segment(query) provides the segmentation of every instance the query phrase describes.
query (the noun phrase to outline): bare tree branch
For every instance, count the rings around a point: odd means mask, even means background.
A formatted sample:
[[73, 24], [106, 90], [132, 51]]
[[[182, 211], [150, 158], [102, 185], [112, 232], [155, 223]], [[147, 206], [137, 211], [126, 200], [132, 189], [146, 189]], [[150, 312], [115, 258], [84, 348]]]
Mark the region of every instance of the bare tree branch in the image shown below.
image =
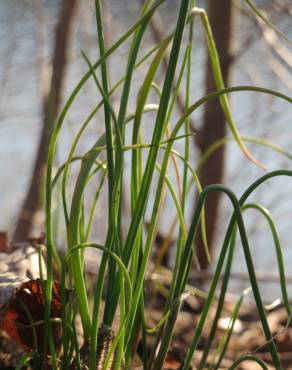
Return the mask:
[[29, 188], [22, 207], [20, 211], [14, 232], [13, 239], [21, 241], [29, 237], [32, 228], [34, 216], [41, 206], [42, 195], [43, 191], [42, 185], [44, 178], [50, 137], [59, 109], [61, 101], [61, 96], [67, 62], [67, 54], [69, 43], [70, 32], [75, 8], [78, 0], [63, 0], [60, 7], [59, 20], [56, 27], [55, 34], [55, 42], [52, 66], [52, 74], [50, 86], [50, 90], [44, 101], [43, 112], [44, 110], [43, 126], [40, 140]]

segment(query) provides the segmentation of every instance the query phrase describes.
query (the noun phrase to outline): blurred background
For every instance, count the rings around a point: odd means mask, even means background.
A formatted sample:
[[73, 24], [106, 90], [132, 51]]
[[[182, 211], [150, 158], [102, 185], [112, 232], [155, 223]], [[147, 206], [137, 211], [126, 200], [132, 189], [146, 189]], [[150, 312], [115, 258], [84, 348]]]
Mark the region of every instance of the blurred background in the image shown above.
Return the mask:
[[[92, 62], [98, 60], [98, 53], [94, 7], [94, 1], [78, 0], [0, 0], [0, 166], [1, 170], [0, 187], [0, 230], [8, 231], [12, 240], [23, 240], [30, 236], [37, 236], [44, 230], [44, 197], [43, 190], [46, 156], [49, 136], [57, 115], [73, 88], [87, 70], [87, 66], [81, 55], [81, 49], [87, 54]], [[243, 1], [223, 0], [219, 1], [198, 1], [197, 5], [208, 10], [220, 57], [224, 78], [227, 85], [254, 85], [271, 88], [291, 96], [292, 84], [292, 47], [253, 14]], [[292, 150], [292, 110], [288, 103], [267, 95], [243, 92], [231, 96], [232, 110], [241, 136], [265, 139], [282, 148], [286, 154], [281, 154], [261, 145], [250, 142], [245, 143], [253, 156], [264, 164], [268, 170], [291, 168]], [[246, 160], [235, 143], [231, 141], [213, 154], [199, 173], [203, 185], [215, 182], [227, 184], [239, 197], [249, 184], [265, 172]], [[291, 180], [281, 177], [267, 182], [253, 195], [252, 200], [268, 208], [276, 221], [286, 262], [290, 294], [292, 279], [292, 247], [291, 238], [292, 216], [292, 191]], [[249, 210], [244, 217], [249, 236], [256, 268], [261, 279], [261, 288], [267, 301], [271, 301], [278, 296], [277, 268], [272, 237], [265, 220], [258, 213]], [[215, 142], [231, 133], [227, 128], [219, 105], [215, 102], [193, 115], [191, 121], [192, 129], [196, 134], [191, 139], [191, 163], [196, 168], [202, 154]], [[99, 101], [100, 97], [93, 82], [89, 80], [68, 113], [57, 149], [56, 164], [62, 164], [66, 159], [73, 139], [87, 116]], [[103, 2], [106, 44], [111, 45], [136, 21], [143, 0], [107, 0]], [[200, 98], [207, 92], [215, 90], [207, 54], [205, 38], [200, 22], [196, 20], [194, 30], [191, 103]], [[222, 245], [222, 240], [231, 212], [231, 206], [227, 200], [216, 195], [207, 202], [207, 222], [208, 238], [215, 258]], [[167, 0], [154, 18], [143, 42], [141, 56], [175, 27], [179, 4], [179, 0]], [[292, 38], [292, 3], [288, 0], [264, 0], [255, 2], [260, 8], [288, 37]], [[112, 86], [124, 74], [129, 43], [124, 43], [109, 60], [110, 81]], [[248, 282], [244, 258], [240, 243], [238, 243], [233, 271], [232, 289], [236, 292], [247, 287]], [[83, 153], [90, 148], [104, 129], [102, 112], [90, 124], [77, 148], [77, 153]], [[100, 242], [104, 240], [106, 225], [107, 194], [105, 190], [98, 206], [92, 239]], [[167, 194], [158, 229], [160, 236], [168, 235], [175, 212], [171, 201]], [[147, 70], [147, 64], [137, 70], [132, 88], [129, 112], [134, 112], [137, 94]], [[64, 247], [64, 227], [57, 197], [54, 212], [55, 222], [58, 227], [58, 244]], [[126, 230], [130, 214], [128, 185], [125, 181], [124, 217]], [[145, 143], [150, 141], [154, 114], [145, 117]], [[187, 214], [190, 220], [194, 211], [196, 195], [194, 191], [189, 194]], [[179, 97], [173, 121], [182, 114], [185, 98], [183, 93]], [[119, 108], [119, 91], [113, 95], [112, 102], [115, 108]], [[91, 202], [97, 183], [86, 195], [87, 201]], [[72, 165], [72, 184], [79, 167]], [[207, 267], [202, 254], [200, 260], [202, 266]], [[180, 151], [184, 146], [178, 142], [175, 146]], [[196, 242], [200, 248], [201, 242], [199, 235]], [[149, 102], [156, 102], [154, 94]], [[157, 83], [162, 84], [163, 80], [158, 78]]]

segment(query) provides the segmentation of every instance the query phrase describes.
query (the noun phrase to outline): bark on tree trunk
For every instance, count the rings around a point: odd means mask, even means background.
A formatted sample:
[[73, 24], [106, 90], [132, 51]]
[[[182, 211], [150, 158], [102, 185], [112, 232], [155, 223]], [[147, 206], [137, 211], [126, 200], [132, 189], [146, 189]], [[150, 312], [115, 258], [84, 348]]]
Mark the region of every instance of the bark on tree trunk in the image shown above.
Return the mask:
[[43, 103], [43, 126], [41, 136], [30, 183], [28, 190], [17, 220], [13, 236], [13, 241], [21, 241], [28, 238], [32, 228], [35, 214], [41, 208], [41, 204], [43, 189], [42, 185], [45, 175], [48, 150], [51, 134], [54, 124], [56, 120], [61, 101], [61, 96], [67, 60], [67, 53], [68, 49], [70, 32], [75, 8], [78, 0], [63, 0], [60, 7], [59, 20], [56, 27], [55, 34], [54, 49], [52, 65], [52, 74], [50, 88], [49, 92]]
[[[233, 57], [233, 46], [232, 40], [234, 32], [233, 28], [234, 18], [234, 7], [231, 0], [224, 0], [218, 1], [214, 0], [210, 0], [208, 13], [211, 25], [219, 55], [224, 82], [228, 85], [231, 64]], [[220, 105], [219, 100], [215, 99], [205, 105], [204, 120], [203, 125], [195, 140], [202, 154], [215, 142], [226, 135], [226, 124], [223, 112]], [[202, 188], [213, 183], [222, 183], [224, 174], [224, 146], [221, 146], [209, 159], [201, 170], [200, 177]], [[220, 193], [213, 193], [208, 196], [206, 203], [206, 220], [207, 236], [211, 254], [213, 249], [215, 232], [218, 221]], [[196, 241], [197, 254], [198, 260], [202, 269], [207, 269], [208, 263], [205, 254], [200, 230], [198, 230]], [[210, 59], [208, 58], [206, 73], [206, 94], [216, 89], [213, 77]]]

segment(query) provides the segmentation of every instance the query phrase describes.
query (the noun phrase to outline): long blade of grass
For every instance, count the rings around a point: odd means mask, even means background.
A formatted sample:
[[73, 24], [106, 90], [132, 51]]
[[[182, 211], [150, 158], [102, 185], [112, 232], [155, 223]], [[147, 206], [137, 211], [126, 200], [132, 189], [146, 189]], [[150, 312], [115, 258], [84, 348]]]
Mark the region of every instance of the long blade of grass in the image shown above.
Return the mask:
[[[114, 159], [112, 147], [113, 141], [113, 134], [111, 124], [111, 119], [110, 104], [104, 104], [105, 129], [106, 135], [107, 150], [108, 172], [108, 188], [109, 204], [112, 204], [112, 191], [114, 184], [114, 176], [115, 170], [114, 163]], [[104, 37], [102, 17], [101, 3], [100, 0], [95, 0], [96, 16], [96, 22], [97, 28], [100, 57], [102, 57], [105, 53]], [[107, 68], [106, 59], [101, 63], [102, 86], [106, 97], [105, 102], [109, 100], [109, 92], [108, 83]], [[108, 220], [112, 219], [111, 218], [111, 207], [109, 207], [108, 214]]]
[[[91, 72], [96, 85], [103, 98], [103, 105], [107, 107], [108, 108], [106, 108], [109, 114], [112, 118], [114, 123], [116, 136], [117, 138], [117, 142], [121, 145], [122, 140], [119, 126], [117, 120], [116, 115], [111, 103], [110, 102], [109, 97], [103, 89], [103, 88], [99, 82], [92, 64], [86, 54], [82, 51], [81, 52], [81, 53], [87, 64]], [[107, 150], [109, 146], [111, 153], [113, 149], [112, 146], [112, 142], [108, 143], [108, 141], [107, 143], [108, 138], [107, 128], [105, 132], [106, 136], [106, 141], [107, 145], [106, 146]]]
[[[213, 93], [207, 95], [203, 98], [199, 100], [191, 106], [187, 112], [182, 116], [175, 126], [172, 132], [172, 136], [174, 137], [182, 126], [185, 121], [186, 117], [187, 117], [196, 109], [207, 101], [212, 99], [221, 94], [227, 91], [231, 92], [232, 91], [239, 91], [248, 90], [252, 91], [257, 90], [266, 93], [274, 95], [275, 94], [280, 97], [289, 102], [292, 101], [290, 97], [283, 95], [272, 90], [260, 88], [251, 87], [247, 87], [239, 86], [241, 87], [223, 89]], [[163, 161], [161, 176], [165, 175], [166, 168], [168, 160], [171, 150], [171, 141], [168, 145]], [[175, 283], [178, 279], [175, 279], [171, 285], [172, 289], [170, 300], [174, 298], [182, 291], [178, 287], [176, 283]], [[160, 178], [159, 181], [157, 196], [159, 199], [159, 194], [162, 178]], [[183, 264], [183, 267], [187, 266], [187, 257], [186, 257]], [[133, 300], [133, 305], [136, 305], [135, 296]], [[142, 274], [146, 272], [142, 268], [140, 272]], [[181, 284], [182, 279], [179, 279], [180, 283]], [[142, 266], [145, 268], [146, 264]], [[151, 240], [150, 240], [149, 244], [151, 244]], [[175, 289], [179, 289], [176, 292]], [[152, 226], [154, 229], [154, 224]], [[144, 249], [147, 250], [147, 247]], [[159, 202], [159, 200], [156, 201]], [[155, 211], [152, 212], [155, 213]]]
[[[174, 203], [180, 223], [180, 227], [181, 229], [183, 242], [185, 242], [187, 237], [187, 234], [185, 222], [184, 218], [179, 199], [176, 194], [175, 191], [175, 190], [170, 179], [166, 174], [165, 176], [165, 182], [169, 190], [172, 197]], [[161, 172], [161, 168], [159, 164], [156, 164], [156, 168], [157, 168], [159, 172]]]
[[[214, 78], [217, 89], [223, 89], [225, 86], [221, 70], [219, 58], [215, 42], [213, 36], [207, 13], [204, 9], [198, 9], [197, 11], [199, 15], [207, 36], [207, 40], [209, 52], [210, 57], [213, 71]], [[220, 102], [227, 121], [229, 125], [230, 129], [243, 153], [249, 160], [265, 170], [266, 169], [260, 162], [253, 158], [245, 146], [236, 127], [231, 111], [228, 99], [226, 95], [220, 96]]]
[[[65, 105], [57, 121], [52, 134], [49, 148], [47, 166], [46, 189], [46, 223], [47, 245], [47, 280], [45, 292], [45, 311], [44, 315], [45, 319], [44, 332], [44, 341], [43, 348], [45, 352], [50, 322], [49, 320], [50, 314], [50, 307], [52, 296], [51, 290], [52, 288], [52, 257], [54, 253], [56, 256], [52, 232], [52, 194], [51, 187], [53, 163], [58, 137], [66, 115], [71, 106], [82, 87], [91, 75], [90, 71], [85, 74], [72, 92]], [[80, 312], [84, 329], [85, 337], [89, 335], [91, 324], [90, 316], [88, 310], [85, 286], [81, 283], [82, 277], [82, 269], [77, 263], [76, 268], [77, 274], [79, 274], [80, 282], [78, 284], [78, 295], [80, 303]], [[164, 0], [157, 0], [149, 11], [130, 28], [103, 56], [94, 66], [95, 69], [110, 55], [146, 20], [150, 17], [157, 8], [162, 4]], [[78, 240], [73, 236], [71, 246], [77, 244]]]
[[[291, 314], [291, 309], [288, 298], [286, 284], [284, 264], [283, 259], [281, 247], [278, 235], [275, 224], [268, 211], [262, 207], [256, 204], [247, 204], [242, 207], [242, 211], [245, 211], [247, 209], [255, 209], [259, 211], [267, 220], [271, 230], [273, 236], [274, 242], [277, 258], [277, 262], [279, 271], [283, 302], [289, 317]], [[235, 244], [236, 236], [236, 229], [234, 229], [232, 234], [227, 263], [222, 284], [220, 295], [217, 306], [216, 314], [214, 318], [208, 340], [205, 346], [203, 355], [197, 370], [200, 370], [204, 368], [205, 364], [211, 344], [215, 336], [215, 333], [217, 329], [218, 320], [219, 320], [222, 310], [230, 274], [233, 253]]]
[[65, 265], [66, 265], [74, 253], [81, 249], [88, 248], [94, 248], [100, 250], [104, 253], [108, 254], [115, 262], [119, 268], [120, 272], [123, 274], [125, 281], [126, 291], [127, 297], [130, 297], [127, 301], [127, 308], [128, 310], [131, 305], [132, 290], [132, 286], [130, 278], [126, 267], [120, 257], [113, 252], [105, 246], [94, 243], [82, 243], [80, 244], [75, 246], [68, 250], [65, 255], [64, 260]]
[[[80, 249], [82, 249], [90, 247], [98, 249], [109, 255], [109, 257], [113, 259], [118, 266], [121, 274], [124, 276], [126, 285], [126, 294], [129, 299], [122, 304], [127, 306], [122, 311], [125, 316], [125, 312], [129, 312], [129, 307], [131, 306], [132, 288], [131, 281], [128, 272], [121, 259], [114, 252], [107, 248], [103, 246], [97, 244], [91, 243], [83, 243], [71, 248], [66, 254], [65, 257], [65, 263], [67, 263], [72, 254]], [[91, 343], [89, 360], [90, 364], [90, 369], [94, 370], [96, 366], [96, 350], [95, 351], [95, 356], [93, 356], [95, 361], [92, 365], [92, 358], [91, 360], [92, 352], [91, 354], [92, 345]], [[121, 361], [121, 351], [123, 347], [123, 339], [120, 346], [118, 353], [118, 358], [117, 363], [119, 364]], [[124, 290], [123, 285], [123, 279], [120, 279], [121, 289], [122, 295]], [[121, 338], [124, 335], [123, 330], [123, 325], [120, 330], [120, 334]], [[99, 285], [99, 279], [97, 283]], [[97, 341], [97, 334], [96, 339]]]
[[[165, 129], [165, 119], [171, 92], [171, 86], [173, 81], [181, 43], [186, 17], [188, 6], [188, 0], [183, 0], [181, 4], [179, 16], [172, 47], [170, 60], [172, 61], [168, 67], [158, 111], [152, 140], [152, 144], [156, 144], [160, 141]], [[133, 246], [136, 240], [136, 231], [140, 224], [146, 205], [155, 164], [159, 148], [155, 146], [150, 149], [147, 162], [137, 203], [132, 219], [127, 237], [125, 243], [123, 259], [126, 265], [128, 264]], [[118, 293], [117, 289], [114, 289], [113, 299], [115, 303], [117, 301]], [[116, 303], [113, 304], [113, 313], [115, 309]], [[139, 296], [141, 291], [141, 285], [139, 288]], [[143, 286], [143, 278], [141, 282]], [[138, 304], [139, 298], [138, 296], [137, 304]], [[144, 271], [145, 266], [143, 268]], [[136, 311], [137, 306], [135, 308]]]
[[100, 193], [101, 193], [105, 179], [106, 179], [107, 171], [104, 171], [104, 172], [100, 181], [100, 183], [95, 194], [95, 196], [93, 200], [91, 208], [88, 222], [85, 234], [85, 241], [88, 242], [92, 225], [96, 208]]
[[[284, 170], [277, 170], [279, 171], [274, 171], [267, 174], [263, 176], [252, 184], [244, 193], [240, 199], [239, 203], [242, 206], [250, 195], [255, 189], [267, 180], [274, 177], [279, 176], [287, 176], [292, 177], [292, 171]], [[214, 276], [213, 282], [218, 278], [221, 270], [224, 258], [228, 245], [228, 240], [233, 228], [235, 224], [235, 220], [234, 216], [233, 216], [228, 227], [228, 229], [225, 235], [225, 239], [223, 245], [219, 258]], [[264, 315], [260, 315], [261, 321], [266, 320]], [[209, 309], [206, 302], [204, 311]], [[208, 302], [210, 297], [210, 292], [208, 296]], [[199, 333], [198, 338], [199, 340], [200, 335]], [[205, 314], [203, 311], [202, 315]], [[204, 317], [204, 322], [206, 317]], [[209, 306], [209, 301], [208, 304]]]
[[[142, 117], [144, 111], [147, 98], [149, 94], [150, 90], [153, 85], [153, 80], [160, 64], [171, 40], [171, 37], [167, 38], [159, 48], [149, 68], [138, 96], [137, 104], [134, 121], [132, 135], [132, 145], [134, 146], [140, 143], [140, 129]], [[132, 150], [131, 177], [131, 206], [132, 214], [135, 209], [142, 178], [142, 156], [141, 149], [137, 148]], [[142, 246], [142, 221], [137, 230], [137, 239], [132, 249], [131, 266], [131, 273], [132, 281], [135, 281], [137, 275], [139, 256]]]
[[[271, 149], [285, 156], [290, 160], [292, 160], [292, 154], [280, 146], [262, 138], [258, 138], [250, 136], [241, 136], [241, 139], [246, 142], [254, 143]], [[235, 140], [235, 138], [231, 136], [227, 136], [214, 142], [204, 153], [200, 159], [197, 165], [196, 171], [199, 172], [204, 164], [208, 159], [217, 149], [231, 141]]]
[[[215, 336], [219, 319], [221, 314], [229, 280], [230, 273], [236, 238], [236, 229], [234, 229], [232, 235], [231, 240], [231, 244], [229, 249], [227, 262], [221, 289], [219, 300], [218, 300], [216, 312], [208, 338], [206, 345], [204, 347], [204, 351], [197, 370], [200, 370], [204, 368], [205, 364], [211, 344]], [[284, 264], [283, 259], [281, 247], [276, 227], [270, 215], [267, 210], [260, 206], [255, 204], [247, 204], [242, 207], [242, 212], [250, 208], [255, 209], [262, 213], [268, 222], [273, 236], [275, 248], [277, 256], [277, 262], [279, 270], [283, 301], [289, 317], [291, 314], [291, 309], [288, 298], [286, 284]]]
[[[145, 272], [148, 258], [152, 242], [153, 235], [156, 222], [157, 212], [159, 207], [159, 203], [161, 190], [166, 172], [167, 165], [171, 150], [172, 143], [169, 141], [164, 157], [155, 200], [153, 210], [144, 252], [139, 274], [137, 280], [137, 286], [134, 294], [132, 307], [132, 311], [129, 317], [129, 325], [133, 325], [133, 319], [137, 306], [139, 300], [139, 296], [141, 292], [143, 279]], [[177, 123], [174, 128], [171, 136], [174, 137], [177, 133], [185, 121], [185, 118], [192, 112], [207, 101], [216, 97], [221, 94], [226, 92], [237, 91], [250, 90], [250, 87], [245, 87], [241, 86], [241, 87], [232, 88], [228, 88], [209, 94], [192, 105], [189, 109], [181, 118]], [[176, 287], [174, 291], [174, 300], [178, 295], [181, 291], [181, 286], [176, 284], [174, 282], [170, 285]], [[187, 255], [182, 263], [183, 268], [186, 268], [188, 259]], [[259, 88], [260, 91], [274, 94], [275, 92], [271, 90], [263, 89]], [[290, 101], [292, 100], [288, 97], [279, 93], [275, 93], [286, 100]], [[182, 285], [182, 281], [179, 279], [175, 279], [178, 280]], [[253, 87], [252, 86], [251, 90], [258, 89]], [[180, 274], [184, 276], [184, 272]]]
[[251, 0], [243, 0], [259, 18], [270, 27], [281, 37], [291, 45], [292, 45], [292, 40], [291, 40], [277, 27], [265, 16]]
[[[163, 88], [162, 94], [156, 119], [155, 127], [152, 140], [152, 144], [156, 144], [160, 141], [164, 131], [164, 121], [166, 114], [171, 92], [171, 86], [173, 81], [183, 33], [188, 7], [188, 0], [182, 0], [177, 26], [174, 37], [170, 58], [171, 62], [168, 67]], [[147, 198], [156, 160], [158, 148], [154, 147], [150, 150], [149, 154], [138, 199], [137, 204], [130, 227], [125, 245], [124, 259], [126, 263], [128, 263], [130, 254], [135, 240], [135, 231], [139, 226], [142, 215], [144, 211]]]
[[[152, 144], [156, 144], [160, 141], [165, 129], [165, 120], [167, 113], [167, 109], [171, 92], [171, 86], [173, 81], [181, 43], [186, 17], [188, 6], [188, 1], [184, 0], [181, 4], [179, 17], [172, 47], [170, 60], [172, 61], [168, 67], [158, 111], [152, 139]], [[135, 230], [139, 226], [145, 208], [156, 160], [158, 152], [158, 146], [152, 146], [149, 152], [148, 158], [137, 203], [129, 230], [125, 245], [125, 250], [123, 258], [126, 264], [128, 263], [131, 251], [136, 239]], [[137, 288], [133, 306], [131, 310], [131, 315], [129, 321], [129, 325], [132, 326], [134, 321], [134, 317], [137, 307], [143, 284], [143, 278], [150, 250], [150, 243], [148, 242], [143, 255], [143, 259], [140, 267], [140, 271], [137, 283]], [[148, 234], [148, 239], [152, 239], [153, 235], [154, 227], [150, 226]], [[156, 206], [153, 214], [157, 213], [158, 208]]]
[[[122, 237], [120, 231], [121, 220], [122, 190], [123, 185], [122, 181], [123, 177], [124, 161], [124, 154], [121, 146], [124, 144], [125, 128], [126, 121], [125, 121], [129, 97], [135, 65], [137, 59], [140, 46], [148, 24], [151, 18], [149, 17], [137, 30], [134, 35], [133, 39], [131, 43], [126, 71], [126, 75], [121, 97], [120, 102], [120, 106], [118, 116], [118, 125], [121, 131], [121, 143], [116, 143], [115, 164], [115, 179], [114, 186], [112, 190], [113, 194], [113, 204], [111, 205], [113, 208], [112, 218], [110, 221], [108, 232], [110, 242], [109, 244], [112, 249], [112, 235], [116, 235], [116, 242], [113, 246], [114, 250], [120, 249], [120, 254], [122, 254], [121, 247]], [[115, 266], [110, 260], [108, 268], [108, 287], [107, 291], [106, 302], [111, 302], [111, 304], [106, 306], [103, 319], [105, 323], [110, 325], [113, 319], [115, 308], [115, 304], [112, 304], [112, 300], [115, 282], [115, 275], [116, 273]], [[147, 12], [152, 3], [152, 0], [147, 0], [141, 10], [141, 16]]]
[[[252, 288], [257, 307], [261, 320], [264, 332], [269, 344], [271, 354], [274, 364], [277, 369], [282, 369], [282, 367], [275, 344], [273, 340], [265, 314], [264, 308], [258, 286], [254, 269], [248, 241], [242, 217], [239, 203], [235, 195], [230, 190], [223, 186], [219, 185], [210, 185], [204, 189], [199, 197], [198, 205], [189, 233], [184, 255], [182, 259], [181, 267], [183, 269], [189, 255], [199, 219], [200, 212], [206, 196], [211, 191], [220, 191], [226, 194], [230, 199], [234, 208], [233, 222], [237, 222], [240, 233], [243, 248]], [[233, 227], [233, 224], [232, 227], [228, 227], [228, 230], [225, 235], [224, 245], [222, 248], [214, 277], [209, 292], [208, 298], [205, 305], [192, 342], [182, 369], [186, 370], [190, 365], [194, 352], [196, 348], [211, 304], [213, 299], [218, 281], [229, 243]], [[184, 288], [179, 281], [176, 285], [176, 292], [180, 292]]]
[[280, 284], [282, 293], [282, 300], [288, 316], [292, 316], [292, 311], [288, 296], [287, 287], [286, 276], [285, 272], [284, 259], [281, 245], [278, 232], [274, 221], [271, 215], [268, 210], [261, 206], [257, 204], [247, 204], [243, 206], [243, 210], [250, 209], [254, 209], [260, 212], [264, 216], [267, 221], [272, 234], [273, 239], [275, 248], [278, 268], [280, 280]]
[[260, 358], [253, 355], [242, 355], [244, 356], [240, 356], [232, 365], [229, 369], [230, 370], [236, 370], [241, 363], [245, 361], [251, 361], [255, 362], [261, 366], [263, 370], [269, 370], [267, 364], [261, 359]]

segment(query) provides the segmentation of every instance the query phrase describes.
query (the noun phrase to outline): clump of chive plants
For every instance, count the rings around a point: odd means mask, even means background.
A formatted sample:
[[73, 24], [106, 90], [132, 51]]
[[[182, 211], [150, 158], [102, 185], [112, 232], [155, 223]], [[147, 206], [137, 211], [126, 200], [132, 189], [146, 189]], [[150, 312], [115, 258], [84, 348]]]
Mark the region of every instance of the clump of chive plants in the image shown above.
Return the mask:
[[[215, 295], [219, 279], [225, 262], [224, 280], [219, 294], [216, 314], [207, 344], [198, 369], [203, 369], [216, 332], [228, 285], [236, 238], [239, 234], [244, 251], [251, 287], [275, 368], [283, 369], [269, 328], [256, 278], [242, 215], [244, 209], [251, 208], [261, 213], [270, 226], [277, 254], [283, 302], [290, 317], [291, 313], [286, 287], [284, 266], [280, 243], [272, 217], [259, 205], [247, 203], [249, 195], [267, 180], [277, 176], [292, 176], [292, 171], [283, 170], [267, 173], [250, 185], [239, 199], [226, 187], [214, 184], [202, 189], [193, 166], [189, 163], [190, 141], [189, 119], [192, 113], [211, 99], [219, 99], [234, 140], [249, 159], [258, 164], [248, 151], [232, 117], [227, 94], [243, 91], [273, 95], [286, 101], [288, 106], [292, 101], [288, 96], [262, 87], [248, 86], [224, 87], [218, 56], [207, 14], [203, 9], [197, 8], [194, 0], [181, 0], [175, 27], [160, 43], [141, 53], [143, 39], [153, 15], [166, 0], [146, 0], [137, 18], [129, 29], [109, 48], [105, 47], [103, 33], [103, 19], [100, 1], [96, 0], [95, 5], [99, 59], [94, 63], [82, 52], [88, 70], [71, 93], [56, 123], [51, 139], [48, 160], [46, 186], [47, 279], [45, 283], [45, 305], [43, 353], [48, 349], [52, 369], [68, 369], [73, 368], [82, 369], [81, 353], [77, 338], [76, 316], [80, 314], [84, 341], [87, 345], [87, 368], [94, 369], [101, 368], [98, 348], [100, 344], [101, 326], [111, 327], [118, 312], [119, 316], [119, 327], [103, 360], [103, 368], [130, 369], [135, 353], [137, 334], [141, 340], [143, 349], [141, 359], [144, 370], [158, 370], [162, 368], [171, 343], [175, 324], [183, 301], [189, 293], [186, 287], [190, 270], [195, 253], [193, 245], [194, 236], [199, 225], [205, 236], [204, 211], [204, 202], [209, 193], [219, 191], [229, 198], [234, 210], [227, 229], [209, 292], [205, 296], [205, 304], [182, 366], [183, 370], [189, 368]], [[161, 205], [166, 191], [170, 192], [176, 212], [178, 222], [174, 264], [161, 320], [155, 328], [147, 327], [145, 296], [145, 280]], [[80, 126], [78, 134], [73, 141], [66, 161], [53, 177], [54, 158], [60, 132], [65, 123], [65, 119], [78, 94], [82, 94], [82, 88], [91, 78], [95, 82], [98, 100], [96, 106]], [[217, 90], [194, 102], [191, 99], [191, 75], [194, 21], [197, 17], [196, 27], [202, 27], [205, 32]], [[56, 268], [61, 278], [63, 308], [61, 320], [63, 334], [62, 351], [57, 354], [51, 333], [50, 304], [52, 296], [51, 289]], [[52, 200], [58, 190], [57, 182], [61, 183], [61, 193], [67, 239], [67, 253], [61, 258], [56, 248], [52, 218]], [[90, 238], [96, 207], [101, 191], [105, 186], [108, 194], [107, 233], [103, 245], [91, 242]], [[111, 56], [126, 40], [130, 40], [126, 69], [120, 80], [110, 85], [108, 62]], [[124, 174], [125, 150], [131, 152], [131, 173], [127, 186], [130, 190], [131, 212], [130, 224], [125, 235], [121, 233]], [[99, 111], [103, 116], [104, 134], [96, 138], [96, 143], [81, 155], [76, 155], [75, 151], [80, 139]], [[97, 276], [93, 292], [87, 290], [84, 251], [88, 248], [96, 248], [102, 255], [100, 263], [96, 266]], [[217, 350], [218, 354], [212, 367], [218, 368], [226, 350], [235, 320], [246, 292], [242, 293], [234, 308], [228, 332]], [[129, 112], [128, 103], [136, 71], [142, 64], [146, 70], [143, 81], [139, 89], [134, 112]], [[190, 227], [186, 226], [186, 197], [193, 186], [199, 194], [198, 201]], [[151, 142], [145, 143], [141, 134], [143, 119], [149, 112], [155, 113]], [[173, 114], [177, 96], [182, 90], [182, 85], [186, 86], [184, 93], [186, 97], [185, 113], [174, 123]], [[81, 162], [72, 197], [68, 202], [68, 180], [72, 163], [77, 161]], [[91, 181], [97, 178], [99, 182], [94, 199], [89, 209], [84, 209], [84, 194]], [[168, 175], [168, 168], [172, 163], [180, 168], [182, 176], [178, 176], [180, 195]], [[166, 53], [169, 53], [169, 62], [161, 85], [155, 84], [155, 78]], [[267, 368], [266, 364], [255, 356], [248, 355], [239, 357], [231, 368], [248, 359], [259, 363], [263, 370]], [[74, 288], [76, 304], [66, 302], [66, 288]], [[111, 103], [111, 95], [121, 89], [118, 108], [114, 109]], [[180, 154], [172, 148], [176, 140], [184, 141], [184, 151]], [[254, 6], [252, 2], [245, 1], [269, 26], [274, 27]], [[43, 360], [41, 354], [30, 354], [36, 358], [34, 368], [40, 368]], [[149, 226], [145, 234], [145, 210], [151, 208]], [[160, 99], [154, 103], [150, 101], [150, 93], [153, 88]], [[131, 135], [131, 145], [125, 145], [126, 126]], [[154, 346], [149, 352], [148, 341], [149, 335], [155, 336]], [[153, 201], [149, 204], [149, 192], [154, 187]], [[259, 139], [257, 144], [276, 148]], [[209, 150], [213, 151], [220, 145], [224, 145], [228, 138]], [[207, 158], [207, 154], [197, 165], [202, 166]], [[89, 300], [93, 302], [93, 308], [89, 310]], [[101, 311], [101, 299], [106, 301]], [[208, 257], [208, 244], [204, 244]], [[111, 361], [114, 353], [115, 362]], [[27, 361], [28, 355], [21, 362]]]

